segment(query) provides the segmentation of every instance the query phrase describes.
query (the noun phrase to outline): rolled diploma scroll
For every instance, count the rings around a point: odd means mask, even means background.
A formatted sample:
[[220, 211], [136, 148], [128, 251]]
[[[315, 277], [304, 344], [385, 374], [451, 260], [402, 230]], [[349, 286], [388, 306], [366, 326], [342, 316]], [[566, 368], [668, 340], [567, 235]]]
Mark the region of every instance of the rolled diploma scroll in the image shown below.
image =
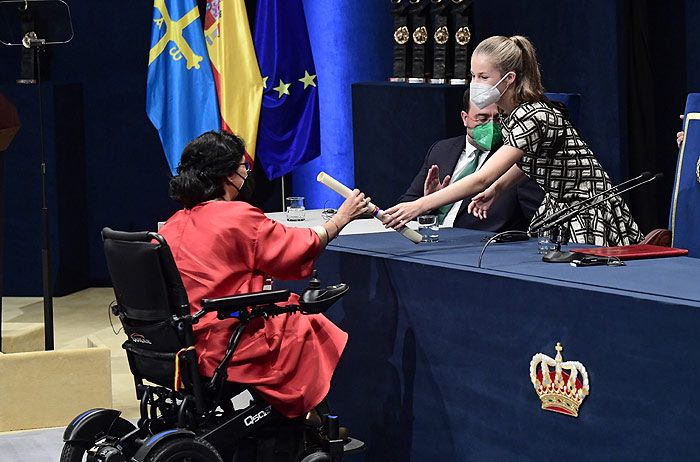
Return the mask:
[[[317, 181], [323, 184], [343, 197], [346, 198], [350, 196], [352, 192], [349, 188], [324, 172], [320, 172], [317, 177]], [[422, 238], [421, 234], [414, 230], [405, 226], [397, 230], [400, 234], [415, 243], [421, 242]], [[375, 218], [379, 219], [383, 223], [389, 219], [382, 209], [370, 202], [368, 208]]]

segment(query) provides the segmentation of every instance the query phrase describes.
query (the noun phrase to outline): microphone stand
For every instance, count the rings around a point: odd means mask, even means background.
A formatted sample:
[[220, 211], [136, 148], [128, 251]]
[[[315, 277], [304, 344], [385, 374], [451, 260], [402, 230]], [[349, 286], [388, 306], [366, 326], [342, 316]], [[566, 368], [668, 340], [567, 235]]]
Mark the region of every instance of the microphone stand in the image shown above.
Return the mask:
[[[546, 231], [552, 229], [552, 241], [555, 245], [555, 250], [549, 252], [543, 256], [542, 261], [552, 263], [568, 263], [575, 259], [580, 258], [582, 254], [574, 252], [561, 252], [561, 245], [566, 244], [568, 240], [564, 233], [564, 224], [582, 212], [591, 209], [608, 200], [647, 183], [654, 181], [662, 177], [662, 172], [650, 177], [648, 171], [635, 178], [620, 184], [589, 198], [574, 206], [564, 209], [564, 214], [557, 212], [557, 218], [553, 220], [546, 219], [540, 224], [532, 228], [532, 232]], [[621, 190], [618, 188], [630, 183], [635, 183], [630, 186]], [[643, 181], [635, 182], [640, 179], [644, 179]]]
[[570, 205], [548, 216], [543, 218], [538, 222], [534, 223], [530, 227], [531, 232], [537, 233], [543, 226], [555, 221], [565, 214], [571, 211], [575, 208], [592, 202], [596, 199], [600, 197], [613, 192], [624, 186], [639, 181], [643, 181], [653, 176], [649, 171], [642, 173], [636, 177], [625, 181], [573, 205]]

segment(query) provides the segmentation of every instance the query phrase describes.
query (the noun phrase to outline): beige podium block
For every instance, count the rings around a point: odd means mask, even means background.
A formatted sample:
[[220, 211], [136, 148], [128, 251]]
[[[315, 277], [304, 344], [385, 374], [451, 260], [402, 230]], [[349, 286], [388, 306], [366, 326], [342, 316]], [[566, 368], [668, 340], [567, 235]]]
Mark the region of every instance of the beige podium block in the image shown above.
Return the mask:
[[45, 351], [40, 351], [0, 354], [0, 431], [4, 431], [65, 426], [77, 415], [91, 408], [102, 407], [110, 408], [112, 404], [110, 349], [88, 336], [87, 348]]
[[8, 322], [3, 324], [2, 329], [2, 353], [14, 353], [44, 350], [44, 328], [43, 323], [20, 323]]

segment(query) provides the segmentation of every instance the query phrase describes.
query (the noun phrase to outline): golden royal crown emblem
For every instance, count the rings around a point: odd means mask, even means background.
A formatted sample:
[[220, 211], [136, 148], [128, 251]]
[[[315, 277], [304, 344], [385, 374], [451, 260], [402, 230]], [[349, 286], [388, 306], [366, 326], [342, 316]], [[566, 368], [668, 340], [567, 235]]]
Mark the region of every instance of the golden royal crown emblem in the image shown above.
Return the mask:
[[413, 33], [413, 39], [416, 44], [421, 45], [425, 44], [428, 38], [428, 34], [427, 30], [425, 26], [421, 26], [421, 27], [416, 28]]
[[[561, 353], [563, 349], [558, 341], [555, 348], [557, 352], [554, 359], [542, 353], [534, 354], [530, 364], [530, 377], [533, 385], [542, 403], [542, 409], [577, 417], [580, 406], [585, 398], [590, 392], [588, 375], [584, 365], [577, 361], [563, 361]], [[550, 370], [551, 366], [555, 370]]]
[[403, 45], [407, 43], [410, 37], [410, 35], [407, 27], [406, 26], [402, 26], [398, 28], [397, 28], [394, 33], [394, 40], [395, 40], [397, 44]]

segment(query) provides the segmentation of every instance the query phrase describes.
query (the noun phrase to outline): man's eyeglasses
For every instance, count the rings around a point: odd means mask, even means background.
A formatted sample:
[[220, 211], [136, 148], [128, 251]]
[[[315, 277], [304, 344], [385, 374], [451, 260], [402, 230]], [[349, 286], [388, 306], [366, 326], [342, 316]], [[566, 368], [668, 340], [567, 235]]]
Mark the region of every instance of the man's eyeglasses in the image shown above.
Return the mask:
[[244, 165], [246, 170], [246, 173], [250, 173], [252, 170], [250, 164], [247, 162], [242, 162], [238, 164], [240, 165]]

